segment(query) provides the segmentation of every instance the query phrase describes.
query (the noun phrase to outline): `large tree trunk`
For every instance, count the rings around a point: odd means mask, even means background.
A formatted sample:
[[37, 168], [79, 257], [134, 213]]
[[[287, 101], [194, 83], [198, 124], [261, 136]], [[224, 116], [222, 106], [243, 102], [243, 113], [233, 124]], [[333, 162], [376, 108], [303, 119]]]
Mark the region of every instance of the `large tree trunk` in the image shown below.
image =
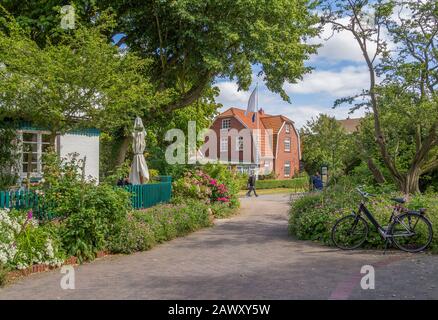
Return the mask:
[[419, 186], [420, 172], [419, 168], [415, 168], [417, 169], [410, 170], [399, 183], [399, 187], [406, 195], [418, 193], [420, 192]]
[[117, 155], [114, 164], [114, 168], [123, 164], [126, 158], [126, 155], [128, 151], [130, 144], [131, 140], [130, 137], [122, 137], [118, 142], [118, 146]]

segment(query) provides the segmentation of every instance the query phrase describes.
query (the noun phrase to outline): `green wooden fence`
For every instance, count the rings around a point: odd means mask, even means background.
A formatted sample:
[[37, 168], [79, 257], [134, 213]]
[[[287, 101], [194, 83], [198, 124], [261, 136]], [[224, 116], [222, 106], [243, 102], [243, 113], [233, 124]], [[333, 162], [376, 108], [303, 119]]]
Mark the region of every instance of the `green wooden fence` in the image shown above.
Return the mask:
[[11, 208], [22, 209], [33, 208], [37, 207], [39, 202], [37, 194], [31, 191], [26, 190], [24, 191], [0, 191], [0, 208]]
[[169, 202], [171, 198], [171, 188], [172, 184], [169, 180], [169, 182], [163, 182], [140, 185], [125, 186], [124, 188], [129, 192], [132, 193], [132, 207], [135, 209], [142, 209], [151, 207], [159, 203]]
[[[122, 187], [132, 194], [132, 205], [134, 209], [141, 209], [150, 207], [160, 203], [170, 202], [172, 191], [172, 180], [170, 176], [159, 176], [158, 178], [160, 182], [141, 185], [134, 185]], [[45, 209], [39, 200], [38, 195], [31, 191], [26, 190], [22, 191], [0, 191], [0, 208], [28, 209], [32, 208], [37, 217], [40, 213], [42, 214]]]

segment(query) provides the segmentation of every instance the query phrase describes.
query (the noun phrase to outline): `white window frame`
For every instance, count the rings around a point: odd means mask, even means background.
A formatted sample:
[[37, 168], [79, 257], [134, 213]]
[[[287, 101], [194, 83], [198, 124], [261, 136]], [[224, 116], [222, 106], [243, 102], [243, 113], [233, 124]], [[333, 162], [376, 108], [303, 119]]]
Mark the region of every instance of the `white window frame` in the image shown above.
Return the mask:
[[[291, 169], [291, 162], [289, 161], [285, 161], [284, 166], [284, 176], [286, 177], [290, 177]], [[289, 173], [286, 173], [286, 168], [289, 168]]]
[[221, 128], [222, 129], [230, 129], [231, 127], [231, 119], [227, 118], [229, 119], [222, 119]]
[[227, 152], [228, 150], [228, 136], [226, 137], [221, 137], [220, 140], [220, 152]]
[[289, 124], [286, 124], [285, 127], [285, 133], [289, 134], [290, 132], [290, 128]]
[[236, 151], [243, 151], [244, 149], [244, 140], [243, 136], [239, 136], [237, 137], [236, 138]]
[[[37, 153], [37, 167], [36, 171], [30, 173], [30, 177], [35, 178], [41, 178], [43, 174], [42, 169], [42, 158], [43, 154], [42, 149], [43, 144], [49, 144], [47, 143], [43, 143], [42, 135], [50, 135], [50, 131], [32, 130], [18, 130], [18, 136], [20, 143], [20, 155], [19, 172], [21, 178], [27, 178], [28, 172], [23, 172], [23, 167], [24, 163], [27, 163], [27, 159], [24, 159], [24, 152], [23, 147], [24, 143], [23, 138], [23, 134], [37, 134], [37, 141], [33, 143], [37, 145], [36, 155]], [[55, 149], [56, 147], [56, 139], [55, 141]]]
[[289, 138], [285, 138], [284, 141], [284, 151], [286, 152], [290, 152], [291, 150], [291, 139]]

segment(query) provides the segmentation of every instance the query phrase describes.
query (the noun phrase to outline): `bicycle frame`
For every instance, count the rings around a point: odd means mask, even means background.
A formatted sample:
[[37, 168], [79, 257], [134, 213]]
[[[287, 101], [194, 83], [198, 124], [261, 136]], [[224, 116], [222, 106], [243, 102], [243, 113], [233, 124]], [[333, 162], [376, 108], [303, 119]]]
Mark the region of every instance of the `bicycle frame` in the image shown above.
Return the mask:
[[[363, 212], [368, 219], [375, 227], [379, 233], [381, 237], [385, 240], [394, 236], [390, 234], [388, 234], [388, 228], [386, 228], [386, 229], [379, 224], [372, 214], [367, 208], [365, 205], [364, 201], [361, 201], [358, 211], [357, 216], [360, 216]], [[402, 207], [396, 205], [393, 210], [391, 214], [391, 216], [389, 220], [390, 225], [397, 216], [396, 212], [397, 213], [400, 212]], [[408, 230], [409, 230], [405, 225], [404, 227]]]

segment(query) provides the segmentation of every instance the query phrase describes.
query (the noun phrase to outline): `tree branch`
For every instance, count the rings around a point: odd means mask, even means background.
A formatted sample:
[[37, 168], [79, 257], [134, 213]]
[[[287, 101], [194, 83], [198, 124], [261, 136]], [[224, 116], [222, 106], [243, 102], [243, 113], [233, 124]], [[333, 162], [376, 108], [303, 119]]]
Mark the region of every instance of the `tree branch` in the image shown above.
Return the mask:
[[194, 86], [188, 91], [182, 95], [179, 99], [166, 106], [163, 110], [167, 113], [171, 112], [175, 110], [183, 108], [193, 103], [200, 97], [207, 86], [212, 80], [214, 73], [211, 71], [207, 71], [201, 76], [198, 84]]

